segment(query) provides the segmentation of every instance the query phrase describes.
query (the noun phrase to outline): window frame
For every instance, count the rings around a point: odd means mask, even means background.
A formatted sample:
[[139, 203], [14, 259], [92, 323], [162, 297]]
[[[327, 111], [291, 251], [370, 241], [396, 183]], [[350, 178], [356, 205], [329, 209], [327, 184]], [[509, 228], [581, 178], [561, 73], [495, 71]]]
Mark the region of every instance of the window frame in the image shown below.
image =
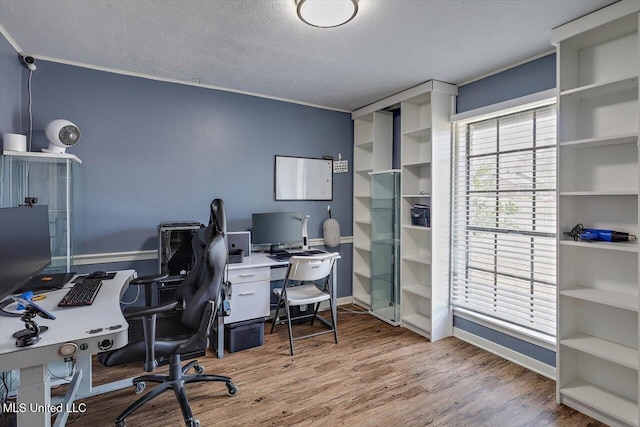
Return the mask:
[[[484, 323], [493, 323], [500, 328], [511, 330], [517, 338], [524, 336], [532, 339], [533, 343], [546, 347], [553, 346], [556, 340], [557, 296], [557, 279], [552, 282], [540, 278], [536, 279], [535, 259], [534, 238], [553, 239], [548, 246], [557, 248], [557, 233], [554, 226], [548, 227], [548, 231], [536, 231], [536, 210], [538, 197], [545, 193], [554, 195], [554, 220], [557, 221], [557, 162], [552, 162], [554, 180], [551, 187], [540, 188], [537, 174], [538, 166], [538, 154], [544, 150], [551, 151], [557, 156], [557, 120], [555, 124], [553, 144], [540, 145], [537, 136], [537, 113], [542, 108], [552, 106], [557, 109], [556, 97], [549, 97], [551, 91], [546, 91], [526, 97], [531, 101], [519, 103], [515, 100], [499, 104], [502, 108], [491, 106], [469, 112], [458, 114], [451, 117], [454, 139], [452, 146], [452, 194], [451, 225], [452, 233], [450, 283], [450, 303], [454, 312], [463, 316], [480, 319]], [[553, 312], [545, 316], [552, 319], [552, 325], [544, 330], [528, 327], [512, 320], [519, 316], [513, 316], [510, 321], [508, 315], [493, 316], [485, 311], [454, 303], [461, 298], [453, 293], [466, 285], [455, 283], [455, 275], [461, 273], [468, 279], [469, 271], [473, 269], [494, 275], [492, 287], [496, 293], [499, 286], [498, 277], [509, 275], [499, 270], [498, 241], [500, 235], [531, 236], [530, 277], [512, 275], [515, 280], [521, 280], [529, 283], [531, 315], [535, 312], [535, 284], [552, 287], [551, 297], [544, 300], [548, 303], [554, 303]], [[500, 228], [500, 197], [510, 190], [500, 190], [500, 156], [505, 155], [516, 154], [521, 152], [530, 152], [532, 156], [532, 172], [533, 180], [530, 192], [532, 230], [513, 230]], [[500, 150], [500, 120], [517, 113], [523, 114], [532, 113], [532, 136], [531, 145], [525, 148], [519, 148]], [[493, 233], [494, 251], [493, 264], [482, 270], [469, 265], [469, 235], [474, 231]], [[495, 227], [479, 227], [468, 224], [471, 213], [469, 194], [496, 194]], [[495, 171], [496, 177], [494, 188], [483, 190], [471, 190], [471, 165], [472, 159], [490, 158], [494, 156], [496, 167]], [[495, 119], [495, 150], [478, 154], [472, 154], [471, 126]], [[465, 126], [465, 135], [464, 160], [459, 157], [460, 126]], [[457, 256], [462, 249], [465, 253], [464, 266], [460, 267], [460, 261]], [[465, 226], [455, 223], [460, 217], [465, 218]], [[547, 309], [543, 302], [539, 301], [539, 311]], [[464, 213], [456, 212], [456, 208], [464, 207]], [[555, 278], [556, 271], [555, 267], [551, 269]], [[464, 171], [459, 169], [464, 161]], [[498, 297], [494, 296], [494, 307]], [[461, 233], [461, 228], [465, 237], [460, 237]], [[463, 247], [458, 240], [465, 242]], [[462, 197], [466, 202], [459, 202]], [[459, 181], [465, 179], [464, 185]], [[464, 187], [464, 195], [460, 190]]]

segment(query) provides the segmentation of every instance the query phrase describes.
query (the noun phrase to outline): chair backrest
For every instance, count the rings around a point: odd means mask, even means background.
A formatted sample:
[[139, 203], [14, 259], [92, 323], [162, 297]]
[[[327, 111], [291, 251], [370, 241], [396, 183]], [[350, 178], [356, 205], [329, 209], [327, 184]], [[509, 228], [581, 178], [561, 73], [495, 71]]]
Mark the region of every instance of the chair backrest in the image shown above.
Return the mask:
[[330, 275], [336, 259], [339, 255], [336, 253], [325, 254], [310, 256], [292, 256], [289, 261], [289, 266], [287, 274], [287, 280], [296, 281], [312, 281], [324, 278]]
[[208, 301], [214, 301], [216, 308], [221, 291], [221, 288], [228, 256], [224, 230], [226, 226], [223, 200], [215, 199], [211, 205], [211, 214], [209, 226], [199, 229], [192, 241], [194, 257], [193, 267], [190, 273], [179, 286], [176, 294], [177, 300], [185, 305], [182, 315], [182, 323], [193, 329], [197, 329], [200, 325], [203, 314]]

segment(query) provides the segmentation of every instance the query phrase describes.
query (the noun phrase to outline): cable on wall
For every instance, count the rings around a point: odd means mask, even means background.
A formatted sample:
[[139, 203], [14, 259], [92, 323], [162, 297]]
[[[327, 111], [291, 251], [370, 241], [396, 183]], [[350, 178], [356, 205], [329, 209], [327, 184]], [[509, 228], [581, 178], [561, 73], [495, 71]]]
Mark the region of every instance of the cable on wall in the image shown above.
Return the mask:
[[33, 128], [32, 105], [32, 80], [33, 70], [30, 69], [29, 73], [28, 84], [28, 103], [29, 125], [29, 132], [28, 151], [31, 151], [32, 147], [32, 132]]

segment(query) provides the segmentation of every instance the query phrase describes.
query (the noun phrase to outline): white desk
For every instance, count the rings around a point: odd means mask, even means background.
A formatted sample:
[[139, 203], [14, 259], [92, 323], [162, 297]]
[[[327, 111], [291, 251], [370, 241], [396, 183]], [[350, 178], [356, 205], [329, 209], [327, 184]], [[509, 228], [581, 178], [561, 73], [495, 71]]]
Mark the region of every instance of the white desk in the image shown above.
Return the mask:
[[[250, 257], [245, 257], [242, 263], [229, 264], [229, 279], [232, 284], [231, 315], [227, 317], [218, 317], [217, 356], [221, 359], [224, 355], [224, 324], [233, 323], [245, 320], [267, 317], [271, 315], [270, 304], [271, 290], [270, 285], [271, 281], [284, 279], [289, 261], [285, 260], [280, 261], [269, 258], [266, 253], [252, 253]], [[336, 298], [337, 294], [337, 260], [332, 273], [332, 299], [333, 315], [337, 322]]]
[[[62, 289], [48, 293], [46, 298], [36, 303], [56, 316], [56, 320], [49, 320], [38, 317], [34, 320], [41, 326], [48, 326], [49, 330], [43, 333], [39, 342], [29, 347], [16, 347], [13, 333], [24, 328], [24, 323], [18, 318], [0, 317], [0, 371], [20, 369], [20, 386], [18, 390], [18, 404], [25, 403], [28, 411], [18, 411], [18, 427], [51, 426], [51, 412], [46, 409], [51, 408], [50, 377], [47, 367], [48, 362], [64, 360], [58, 354], [58, 350], [63, 343], [75, 343], [78, 347], [76, 373], [62, 404], [64, 408], [68, 408], [76, 397], [85, 397], [101, 393], [91, 386], [91, 356], [102, 351], [120, 348], [126, 345], [128, 325], [120, 309], [120, 298], [135, 275], [135, 270], [118, 271], [113, 280], [103, 280], [103, 284], [92, 306], [58, 308], [57, 304], [71, 285], [67, 285]], [[68, 413], [57, 415], [55, 425], [65, 425]], [[41, 405], [35, 411], [31, 410], [33, 405]], [[9, 305], [8, 312], [15, 306]]]

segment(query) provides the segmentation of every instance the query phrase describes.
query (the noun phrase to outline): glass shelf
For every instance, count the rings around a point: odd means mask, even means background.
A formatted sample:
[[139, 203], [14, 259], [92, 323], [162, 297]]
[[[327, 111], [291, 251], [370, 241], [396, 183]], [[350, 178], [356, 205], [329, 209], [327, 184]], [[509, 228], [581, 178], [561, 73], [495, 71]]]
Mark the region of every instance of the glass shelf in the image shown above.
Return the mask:
[[24, 203], [25, 197], [37, 197], [37, 205], [48, 205], [52, 263], [45, 271], [50, 273], [71, 272], [73, 265], [73, 252], [75, 244], [75, 229], [77, 225], [77, 204], [80, 187], [80, 172], [81, 160], [71, 154], [57, 154], [49, 153], [4, 151], [2, 158], [2, 186], [0, 190], [0, 207], [14, 207]]

